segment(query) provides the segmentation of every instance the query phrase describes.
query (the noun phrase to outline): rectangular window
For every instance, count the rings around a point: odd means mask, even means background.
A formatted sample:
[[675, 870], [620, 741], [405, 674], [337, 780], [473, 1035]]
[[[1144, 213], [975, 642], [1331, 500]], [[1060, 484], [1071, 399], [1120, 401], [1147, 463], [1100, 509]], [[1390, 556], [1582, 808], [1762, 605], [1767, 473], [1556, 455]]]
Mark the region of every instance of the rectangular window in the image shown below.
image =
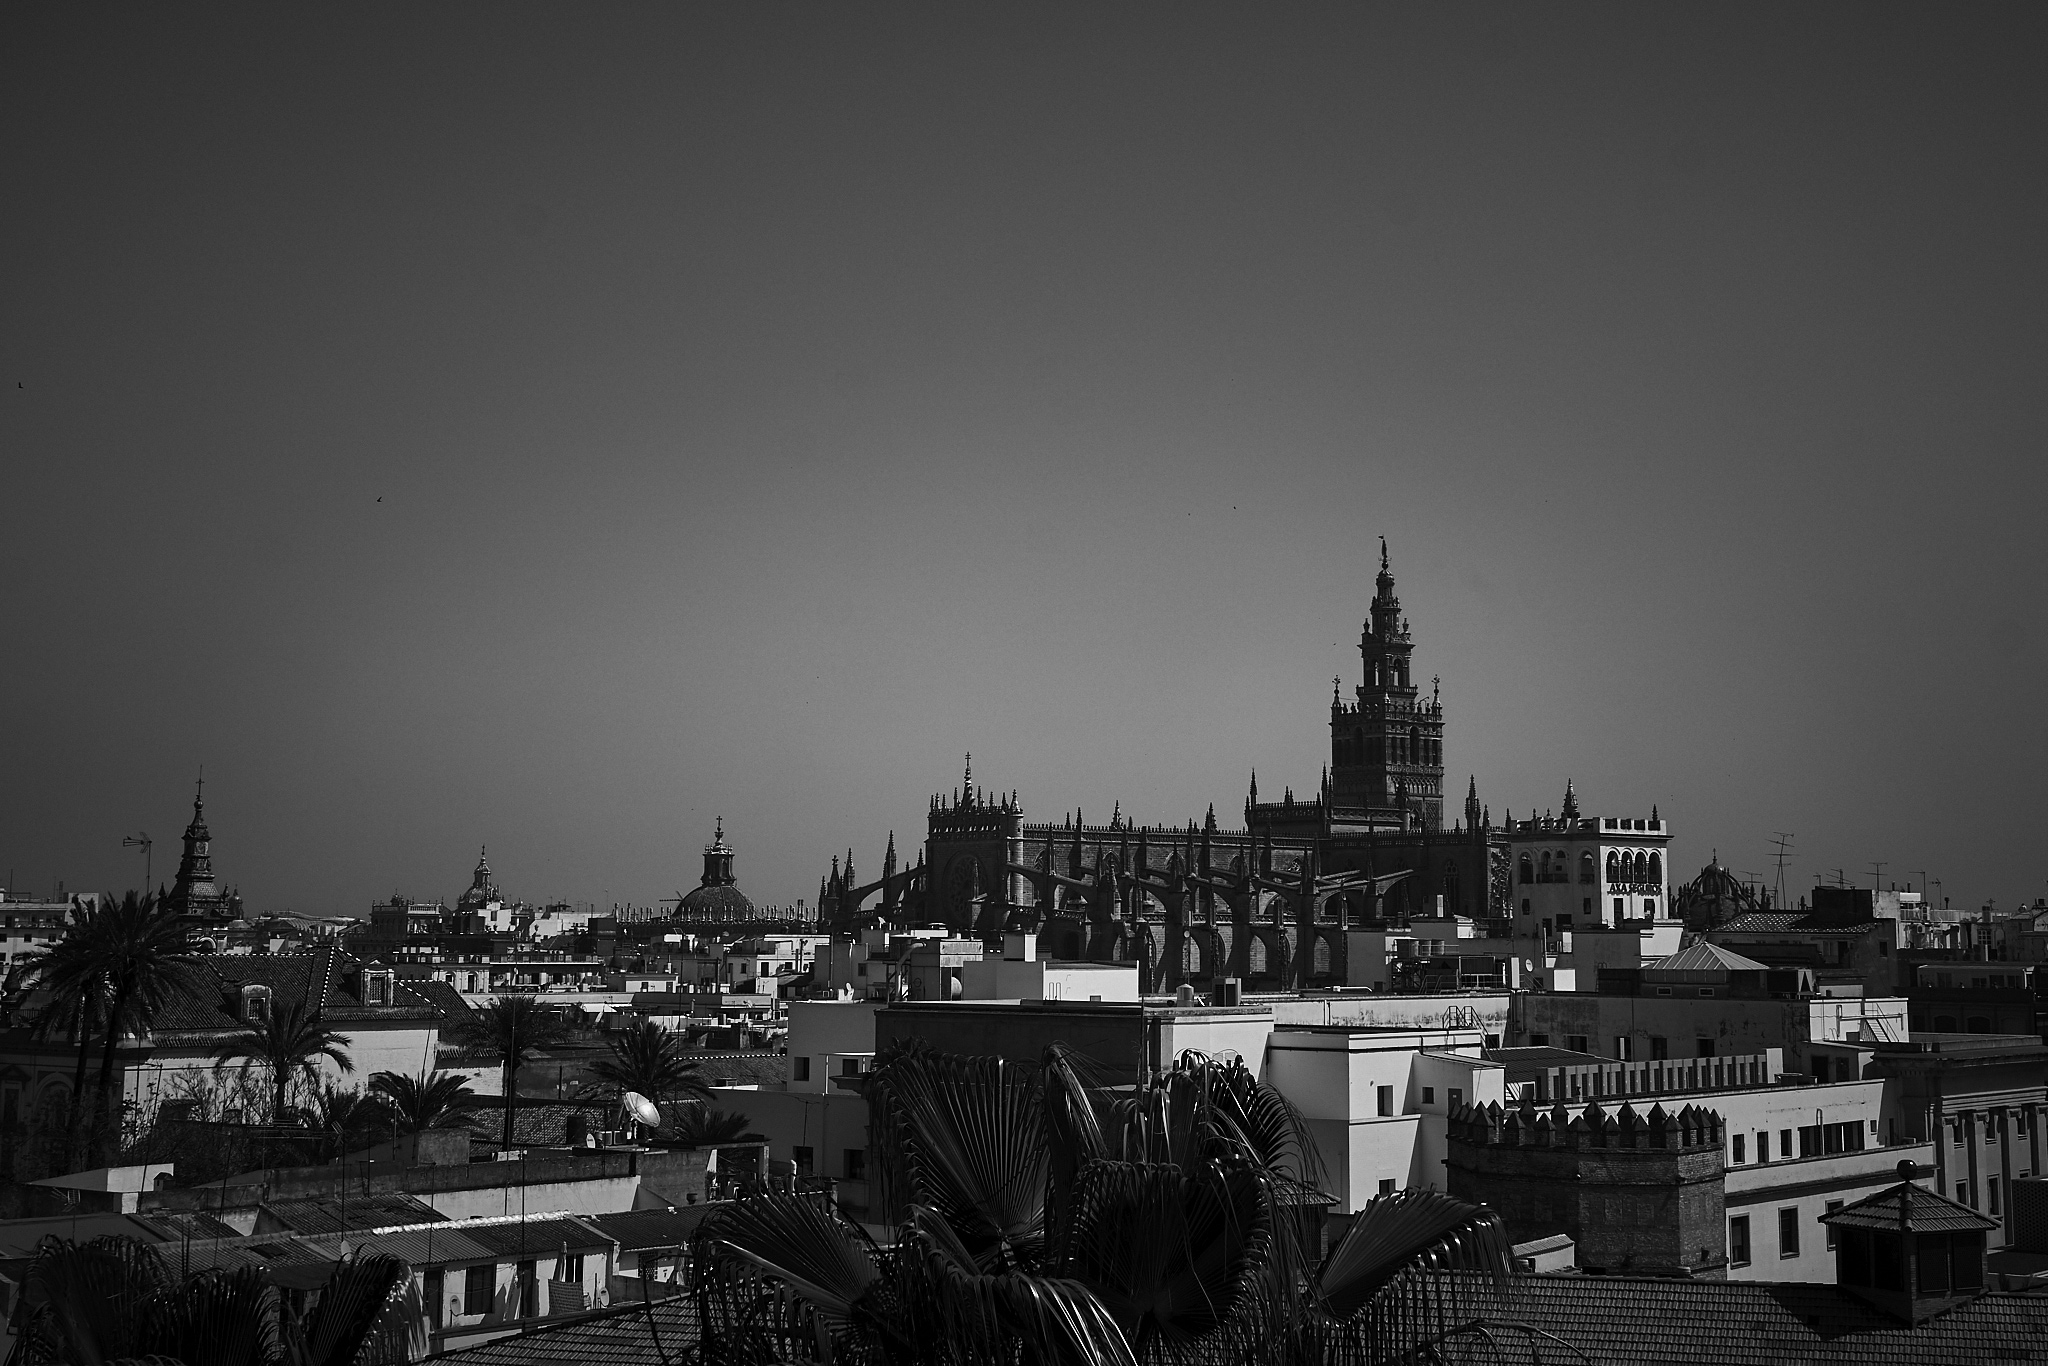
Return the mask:
[[1789, 1129], [1778, 1130], [1778, 1151], [1781, 1159], [1791, 1157], [1793, 1152], [1793, 1130]]
[[1652, 1036], [1650, 1041], [1651, 1047], [1651, 1057], [1653, 1061], [1668, 1060], [1668, 1039], [1661, 1036]]
[[1382, 1196], [1393, 1195], [1396, 1191], [1396, 1183], [1394, 1179], [1380, 1179], [1378, 1186], [1378, 1193]]
[[1484, 1036], [1484, 1048], [1488, 1050], [1498, 1050], [1501, 1046], [1501, 1036], [1496, 1033], [1489, 1033]]
[[1434, 1103], [1434, 1088], [1429, 1086], [1422, 1087], [1422, 1103], [1426, 1105]]
[[1566, 1047], [1571, 1051], [1582, 1053], [1588, 1052], [1588, 1036], [1568, 1036]]
[[1548, 1033], [1533, 1033], [1529, 1036], [1530, 1046], [1537, 1047], [1549, 1047], [1550, 1039]]
[[489, 1313], [494, 1286], [496, 1270], [496, 1264], [483, 1264], [466, 1267], [463, 1307], [464, 1315], [480, 1315]]
[[517, 1316], [525, 1319], [538, 1315], [537, 1269], [534, 1260], [524, 1260], [516, 1264], [515, 1278], [517, 1291]]
[[1987, 1213], [1993, 1216], [2001, 1216], [2000, 1178], [1995, 1176], [1987, 1177], [1986, 1189]]
[[1757, 1162], [1765, 1163], [1770, 1160], [1770, 1136], [1768, 1131], [1758, 1131], [1756, 1135], [1757, 1143]]
[[1953, 1119], [1949, 1121], [1953, 1146], [1960, 1147], [1965, 1146], [1965, 1134], [1964, 1127], [1960, 1119]]
[[792, 1073], [794, 1081], [808, 1081], [810, 1077], [810, 1058], [801, 1056], [792, 1059]]
[[1956, 1200], [1975, 1209], [1976, 1203], [1973, 1189], [1968, 1180], [1956, 1182]]
[[844, 1151], [844, 1180], [856, 1181], [865, 1179], [865, 1150], [861, 1148], [849, 1148]]
[[1462, 1088], [1447, 1088], [1447, 1107], [1454, 1109], [1463, 1104], [1463, 1095]]
[[1710, 1058], [1715, 1056], [1715, 1040], [1710, 1038], [1696, 1038], [1696, 1056], [1702, 1058]]
[[441, 1327], [444, 1322], [444, 1273], [441, 1267], [430, 1267], [423, 1273], [423, 1291], [424, 1307], [430, 1327]]
[[1634, 1060], [1633, 1040], [1629, 1035], [1615, 1036], [1615, 1051], [1614, 1055], [1618, 1060], [1626, 1062]]
[[557, 1280], [568, 1283], [581, 1283], [584, 1273], [584, 1253], [570, 1255], [560, 1260], [557, 1269]]
[[844, 1058], [842, 1062], [842, 1068], [841, 1075], [847, 1077], [857, 1077], [862, 1073], [861, 1060], [857, 1058]]
[[793, 1146], [791, 1152], [796, 1175], [801, 1176], [809, 1176], [813, 1174], [814, 1162], [814, 1149], [809, 1146]]
[[1778, 1213], [1778, 1229], [1779, 1255], [1781, 1259], [1796, 1258], [1799, 1254], [1799, 1212], [1796, 1207], [1780, 1209]]
[[1736, 1134], [1732, 1136], [1733, 1162], [1737, 1164], [1745, 1163], [1747, 1159], [1745, 1154], [1746, 1138], [1744, 1134]]
[[1615, 897], [1613, 900], [1613, 911], [1618, 921], [1625, 916], [1625, 899], [1621, 897]]
[[1729, 1259], [1731, 1266], [1746, 1266], [1751, 1262], [1749, 1219], [1746, 1215], [1729, 1219]]
[[[1827, 1251], [1836, 1251], [1836, 1231], [1832, 1225], [1824, 1225], [1825, 1230], [1825, 1246]], [[1840, 1200], [1828, 1200], [1826, 1204], [1826, 1213], [1831, 1214], [1843, 1207], [1844, 1201]]]
[[1378, 1114], [1383, 1117], [1394, 1115], [1394, 1088], [1390, 1086], [1379, 1086], [1377, 1090], [1377, 1102]]

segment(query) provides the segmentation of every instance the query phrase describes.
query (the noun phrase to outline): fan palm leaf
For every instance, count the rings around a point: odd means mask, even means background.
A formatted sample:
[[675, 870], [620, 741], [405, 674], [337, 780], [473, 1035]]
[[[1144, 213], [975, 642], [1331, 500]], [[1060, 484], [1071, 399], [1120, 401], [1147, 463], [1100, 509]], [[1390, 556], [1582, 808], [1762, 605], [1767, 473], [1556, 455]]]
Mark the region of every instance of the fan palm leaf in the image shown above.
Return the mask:
[[1339, 1242], [1330, 1250], [1315, 1280], [1314, 1293], [1319, 1308], [1334, 1320], [1347, 1320], [1399, 1283], [1422, 1271], [1463, 1269], [1487, 1272], [1498, 1281], [1507, 1276], [1511, 1253], [1497, 1214], [1487, 1206], [1471, 1204], [1439, 1192], [1412, 1189], [1372, 1200], [1354, 1219]]
[[377, 1326], [396, 1287], [407, 1274], [406, 1264], [393, 1256], [371, 1253], [342, 1258], [311, 1310], [301, 1319], [286, 1315], [280, 1336], [284, 1366], [350, 1366]]
[[944, 1219], [983, 1271], [1012, 1265], [1034, 1266], [1045, 1251], [1050, 1145], [1039, 1081], [1033, 1070], [997, 1057], [961, 1057], [920, 1050], [893, 1054], [870, 1074], [867, 1090], [871, 1108], [884, 1122], [870, 1125], [885, 1180], [903, 1183], [890, 1197], [930, 1207]]

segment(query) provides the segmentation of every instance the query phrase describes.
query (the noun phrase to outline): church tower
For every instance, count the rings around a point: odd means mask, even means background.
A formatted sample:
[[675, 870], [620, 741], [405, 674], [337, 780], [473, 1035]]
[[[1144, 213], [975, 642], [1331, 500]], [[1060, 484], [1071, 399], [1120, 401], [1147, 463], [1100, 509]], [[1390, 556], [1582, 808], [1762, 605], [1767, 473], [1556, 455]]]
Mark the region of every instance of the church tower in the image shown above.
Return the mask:
[[209, 918], [232, 917], [237, 914], [230, 895], [222, 893], [215, 878], [210, 857], [210, 831], [203, 815], [203, 775], [195, 791], [193, 818], [184, 831], [183, 850], [174, 882], [167, 899], [168, 906], [178, 914]]
[[1330, 798], [1333, 808], [1365, 811], [1390, 819], [1398, 816], [1405, 829], [1440, 830], [1443, 798], [1442, 709], [1433, 686], [1431, 698], [1422, 699], [1412, 674], [1412, 638], [1396, 592], [1384, 538], [1375, 595], [1360, 640], [1364, 676], [1353, 704], [1344, 703], [1340, 693], [1332, 700]]

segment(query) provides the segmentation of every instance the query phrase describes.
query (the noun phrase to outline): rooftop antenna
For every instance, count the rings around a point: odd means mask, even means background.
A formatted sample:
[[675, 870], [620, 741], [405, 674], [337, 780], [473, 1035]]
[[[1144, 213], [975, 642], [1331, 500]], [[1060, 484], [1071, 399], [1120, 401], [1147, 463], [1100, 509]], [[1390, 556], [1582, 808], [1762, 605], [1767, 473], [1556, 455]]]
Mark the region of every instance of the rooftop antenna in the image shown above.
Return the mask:
[[1874, 894], [1882, 891], [1882, 870], [1886, 862], [1873, 860], [1870, 865], [1873, 871], [1874, 885], [1873, 883]]
[[152, 841], [145, 831], [133, 836], [123, 838], [122, 843], [123, 848], [141, 847], [145, 856], [145, 879], [143, 887], [144, 895], [148, 894], [153, 883], [152, 872]]
[[1927, 878], [1927, 870], [1908, 870], [1909, 875], [1916, 874], [1922, 878], [1922, 886], [1921, 893], [1924, 899], [1926, 895], [1927, 887], [1926, 876]]
[[1845, 869], [1839, 867], [1833, 871], [1836, 878], [1835, 886], [1846, 889], [1849, 885], [1847, 881]]
[[1774, 832], [1772, 839], [1768, 842], [1775, 847], [1777, 868], [1773, 903], [1782, 906], [1784, 901], [1784, 866], [1795, 836], [1792, 832]]

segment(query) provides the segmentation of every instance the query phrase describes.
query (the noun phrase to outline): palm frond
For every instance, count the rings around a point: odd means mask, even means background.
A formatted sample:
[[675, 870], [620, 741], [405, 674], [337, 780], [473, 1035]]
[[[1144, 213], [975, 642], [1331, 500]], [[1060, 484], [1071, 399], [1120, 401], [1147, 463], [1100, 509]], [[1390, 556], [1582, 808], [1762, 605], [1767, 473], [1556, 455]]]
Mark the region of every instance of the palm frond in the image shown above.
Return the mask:
[[1497, 1213], [1485, 1206], [1471, 1204], [1439, 1192], [1412, 1189], [1372, 1200], [1357, 1216], [1325, 1260], [1317, 1276], [1316, 1297], [1321, 1310], [1339, 1321], [1349, 1319], [1391, 1286], [1417, 1272], [1433, 1270], [1470, 1270], [1488, 1273], [1497, 1283], [1504, 1282], [1510, 1268], [1510, 1250]]
[[69, 1366], [95, 1366], [148, 1353], [144, 1332], [153, 1298], [167, 1282], [163, 1262], [152, 1249], [136, 1240], [104, 1238], [81, 1244], [54, 1237], [43, 1240], [29, 1269], [24, 1299], [35, 1306], [23, 1326], [13, 1355], [23, 1362], [62, 1362]]
[[343, 1258], [322, 1290], [317, 1303], [302, 1321], [287, 1317], [282, 1336], [286, 1366], [350, 1366], [382, 1315], [394, 1289], [406, 1275], [406, 1263], [385, 1254], [369, 1253]]
[[186, 1366], [257, 1366], [270, 1360], [276, 1345], [276, 1315], [271, 1311], [276, 1296], [257, 1267], [245, 1267], [233, 1271], [207, 1270], [160, 1294], [147, 1317], [147, 1346], [153, 1354], [176, 1360]]
[[889, 1055], [867, 1078], [871, 1111], [882, 1122], [870, 1124], [883, 1178], [904, 1188], [889, 1197], [928, 1206], [942, 1216], [985, 1271], [1008, 1265], [1034, 1265], [1044, 1251], [1050, 1155], [1044, 1108], [1035, 1071], [996, 1056], [964, 1057], [914, 1049]]

